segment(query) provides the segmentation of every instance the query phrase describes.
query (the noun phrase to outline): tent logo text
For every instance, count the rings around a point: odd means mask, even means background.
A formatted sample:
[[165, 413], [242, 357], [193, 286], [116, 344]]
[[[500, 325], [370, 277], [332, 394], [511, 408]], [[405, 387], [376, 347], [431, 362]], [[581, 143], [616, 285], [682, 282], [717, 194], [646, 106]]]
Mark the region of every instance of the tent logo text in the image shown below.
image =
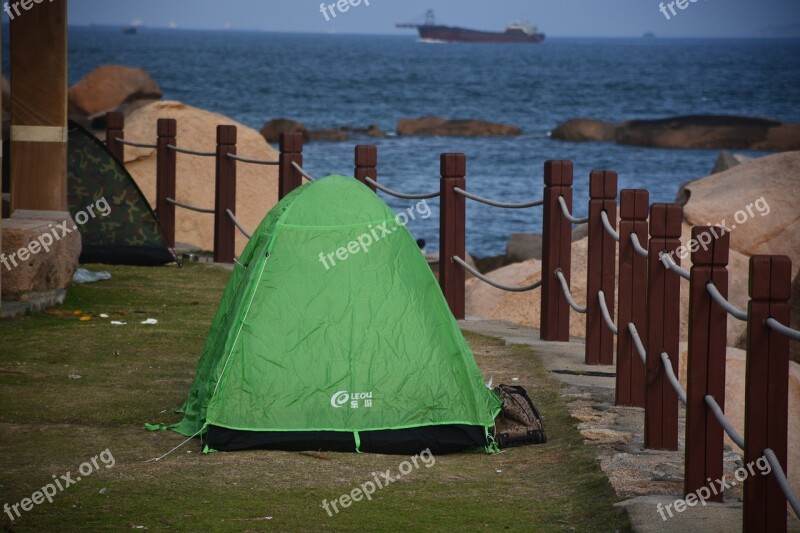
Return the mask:
[[363, 405], [363, 407], [372, 407], [372, 392], [351, 393], [347, 391], [339, 391], [332, 396], [330, 402], [333, 408], [340, 408], [349, 405], [349, 407], [354, 409]]

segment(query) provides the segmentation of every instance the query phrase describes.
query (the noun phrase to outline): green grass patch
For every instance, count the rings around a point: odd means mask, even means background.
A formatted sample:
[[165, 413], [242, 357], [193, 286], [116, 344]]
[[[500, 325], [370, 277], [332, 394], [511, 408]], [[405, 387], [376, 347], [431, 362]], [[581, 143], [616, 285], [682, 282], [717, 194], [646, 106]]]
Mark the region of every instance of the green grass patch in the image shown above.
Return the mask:
[[[530, 349], [471, 334], [466, 335], [485, 376], [493, 375], [495, 383], [520, 383], [528, 389], [544, 416], [548, 444], [507, 450], [494, 456], [478, 453], [438, 456], [430, 468], [421, 464], [405, 477], [331, 517], [322, 509], [323, 498], [330, 501], [373, 479], [373, 472], [391, 470], [395, 474], [405, 457], [370, 454], [263, 452], [201, 454], [198, 440], [190, 442], [160, 462], [147, 462], [183, 442], [184, 438], [171, 432], [145, 432], [143, 422], [175, 422], [179, 418], [170, 411], [185, 399], [228, 272], [209, 265], [189, 264], [182, 268], [93, 267], [110, 270], [112, 280], [71, 288], [66, 303], [47, 314], [0, 321], [0, 433], [0, 503], [15, 504], [69, 470], [74, 480], [80, 465], [109, 448], [116, 463], [109, 469], [100, 461], [98, 470], [12, 522], [4, 512], [0, 522], [12, 531], [133, 529], [141, 526], [150, 530], [276, 531], [349, 530], [379, 531], [506, 530], [628, 531], [631, 527], [623, 511], [612, 506], [617, 498], [596, 463], [593, 450], [583, 444], [559, 392], [560, 384], [551, 378]], [[146, 318], [157, 318], [158, 325], [141, 325]], [[128, 323], [112, 327], [111, 319]]]

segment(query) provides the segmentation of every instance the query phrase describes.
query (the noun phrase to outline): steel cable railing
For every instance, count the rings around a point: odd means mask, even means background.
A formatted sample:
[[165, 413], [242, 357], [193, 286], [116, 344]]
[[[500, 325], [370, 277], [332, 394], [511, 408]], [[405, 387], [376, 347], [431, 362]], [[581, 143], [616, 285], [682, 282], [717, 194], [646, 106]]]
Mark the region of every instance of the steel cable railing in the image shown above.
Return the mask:
[[748, 313], [734, 306], [725, 298], [722, 295], [716, 287], [713, 281], [709, 281], [706, 287], [712, 299], [729, 314], [742, 321], [747, 321], [748, 317]]
[[167, 144], [167, 148], [180, 153], [204, 157], [216, 157], [216, 152], [210, 152], [194, 150], [187, 149], [176, 146], [175, 145]]
[[633, 246], [635, 252], [639, 255], [646, 258], [650, 255], [647, 249], [641, 246], [637, 234], [632, 232], [630, 235], [631, 242]]
[[231, 220], [234, 224], [239, 230], [247, 239], [251, 239], [252, 235], [246, 231], [234, 214], [230, 209], [226, 209], [226, 213]]
[[423, 194], [408, 194], [395, 191], [384, 186], [378, 182], [366, 176], [365, 182], [383, 192], [390, 195], [401, 199], [416, 200], [431, 199], [440, 196], [440, 191]]
[[529, 285], [516, 287], [503, 284], [495, 281], [482, 274], [463, 260], [463, 259], [457, 256], [453, 256], [452, 260], [479, 279], [494, 287], [505, 291], [514, 292], [525, 292], [541, 287], [542, 281], [540, 280]]
[[614, 323], [610, 315], [606, 300], [604, 291], [599, 289], [598, 293], [598, 297], [599, 303], [604, 320], [609, 329], [614, 335], [618, 335], [618, 327]]
[[684, 279], [689, 280], [691, 276], [690, 277], [690, 272], [680, 267], [672, 258], [668, 253], [661, 252], [659, 255], [659, 258], [666, 268], [672, 271], [677, 274]]
[[309, 181], [311, 182], [316, 181], [316, 179], [306, 172], [296, 161], [292, 161], [291, 166], [297, 171], [305, 178]]
[[158, 146], [155, 144], [143, 143], [126, 140], [115, 136], [114, 140], [124, 145], [140, 148], [151, 149], [157, 149]]
[[215, 209], [197, 207], [177, 201], [171, 198], [164, 198], [169, 203], [185, 209], [190, 210], [197, 212], [209, 214], [215, 214]]
[[745, 442], [743, 437], [739, 434], [725, 415], [713, 396], [707, 394], [704, 399], [708, 407], [724, 430], [735, 444], [741, 449], [744, 450]]
[[674, 372], [669, 355], [665, 352], [661, 352], [661, 358], [667, 378], [683, 404], [686, 405], [687, 401], [687, 396], [685, 391], [681, 385]]
[[582, 314], [586, 314], [588, 308], [579, 306], [574, 300], [571, 294], [569, 287], [561, 269], [557, 268], [555, 271], [555, 274], [561, 284], [562, 290], [567, 301], [570, 306], [577, 312]]
[[586, 222], [590, 219], [587, 217], [575, 217], [570, 213], [563, 196], [559, 196], [558, 199], [562, 212], [567, 219], [574, 224], [581, 224]]
[[265, 165], [270, 165], [275, 166], [280, 164], [280, 161], [266, 160], [256, 159], [243, 157], [229, 152], [225, 154], [228, 158], [233, 159], [240, 162], [252, 164]]
[[642, 363], [646, 365], [646, 351], [643, 345], [643, 343], [638, 333], [638, 331], [634, 323], [630, 322], [628, 325], [628, 329], [630, 333], [635, 347], [641, 359]]
[[800, 341], [800, 331], [790, 328], [779, 322], [775, 319], [771, 317], [768, 317], [765, 322], [768, 327], [773, 330], [787, 337], [792, 340], [796, 341]]
[[491, 206], [495, 207], [511, 209], [521, 209], [541, 206], [544, 202], [542, 199], [524, 203], [512, 203], [502, 202], [485, 198], [468, 192], [458, 187], [453, 187], [454, 192], [472, 200]]
[[778, 483], [785, 495], [787, 500], [797, 516], [800, 517], [800, 501], [792, 489], [789, 483], [785, 473], [772, 449], [767, 448], [762, 451], [765, 457], [770, 465]]
[[606, 210], [601, 210], [600, 215], [603, 226], [608, 234], [617, 242], [620, 242], [620, 236], [618, 232], [613, 228], [609, 220], [608, 215]]

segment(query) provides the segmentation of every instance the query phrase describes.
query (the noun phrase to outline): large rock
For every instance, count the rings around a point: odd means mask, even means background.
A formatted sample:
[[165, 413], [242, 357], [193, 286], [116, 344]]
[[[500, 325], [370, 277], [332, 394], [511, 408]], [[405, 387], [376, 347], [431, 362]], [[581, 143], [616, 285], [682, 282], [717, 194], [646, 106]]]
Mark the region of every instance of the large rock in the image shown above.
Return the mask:
[[[792, 286], [791, 299], [791, 327], [800, 330], [800, 272], [794, 279]], [[790, 342], [791, 357], [793, 361], [800, 363], [800, 342]]]
[[794, 273], [800, 266], [800, 175], [800, 152], [788, 152], [748, 161], [722, 173], [712, 175], [685, 185], [690, 198], [684, 208], [684, 215], [687, 222], [693, 225], [719, 224], [723, 222], [731, 231], [731, 248], [747, 256], [758, 254], [782, 254], [791, 257]]
[[522, 130], [516, 126], [505, 124], [487, 122], [482, 120], [450, 120], [440, 117], [429, 116], [427, 117], [401, 119], [397, 125], [397, 134], [404, 136], [461, 136], [465, 137], [482, 136], [517, 136], [522, 134]]
[[616, 142], [620, 144], [667, 148], [718, 148], [786, 151], [785, 150], [800, 150], [800, 126], [792, 124], [783, 124], [773, 120], [751, 117], [702, 115], [698, 116], [685, 116], [654, 120], [633, 120], [625, 122], [616, 130]]
[[[734, 348], [728, 348], [726, 370], [726, 391], [724, 411], [726, 416], [733, 424], [739, 434], [744, 436], [744, 415], [746, 360], [746, 351]], [[800, 435], [800, 367], [797, 363], [791, 362], [789, 370], [789, 388], [788, 453], [787, 470], [791, 487], [800, 487], [800, 440], [791, 436]], [[687, 343], [682, 343], [679, 367], [679, 379], [685, 390], [687, 384], [687, 373], [688, 347]], [[725, 441], [734, 451], [739, 449], [726, 434]]]
[[343, 129], [322, 129], [320, 130], [312, 130], [307, 132], [308, 141], [320, 142], [318, 141], [327, 142], [341, 142], [349, 140], [349, 135]]
[[[10, 219], [2, 220], [2, 245], [3, 261], [0, 265], [0, 275], [2, 275], [2, 299], [6, 301], [25, 301], [30, 295], [66, 288], [72, 279], [81, 251], [81, 236], [68, 212], [16, 210]], [[68, 233], [62, 236], [62, 230], [59, 225], [66, 228]]]
[[507, 263], [512, 263], [521, 262], [530, 259], [541, 259], [542, 255], [542, 235], [530, 233], [512, 233], [507, 244], [506, 256], [505, 259]]
[[[269, 146], [258, 132], [223, 116], [173, 101], [164, 101], [151, 104], [134, 112], [126, 121], [125, 139], [154, 143], [157, 118], [175, 118], [177, 122], [176, 142], [179, 147], [204, 151], [214, 151], [216, 147], [216, 127], [223, 124], [237, 126], [237, 153], [245, 157], [277, 161], [278, 153]], [[238, 163], [237, 168], [236, 216], [247, 230], [252, 232], [277, 201], [277, 167]], [[177, 201], [201, 207], [213, 208], [215, 197], [215, 159], [177, 153], [176, 184]], [[176, 215], [176, 241], [191, 244], [206, 250], [213, 250], [213, 216], [177, 208]], [[154, 149], [145, 149], [125, 146], [125, 164], [151, 205], [155, 203], [156, 167], [156, 154]], [[247, 242], [247, 238], [236, 231], [236, 253], [240, 254]]]
[[555, 128], [551, 134], [551, 138], [558, 140], [571, 141], [614, 141], [617, 124], [605, 121], [579, 118], [580, 119], [571, 119]]
[[161, 89], [144, 69], [117, 65], [102, 65], [91, 72], [70, 88], [68, 92], [68, 98], [71, 109], [90, 117], [102, 113], [116, 109], [123, 104], [143, 99], [160, 99], [162, 95]]
[[715, 162], [710, 174], [716, 174], [733, 168], [744, 162], [752, 160], [752, 158], [742, 154], [733, 153], [723, 149], [719, 154], [717, 159]]
[[282, 118], [270, 119], [261, 129], [260, 133], [268, 143], [279, 143], [280, 133], [292, 133], [299, 132], [303, 134], [304, 140], [308, 140], [308, 129], [301, 123], [290, 119]]
[[357, 135], [361, 135], [369, 137], [378, 138], [386, 138], [387, 134], [378, 126], [374, 124], [370, 124], [367, 128], [361, 128], [345, 126], [340, 129], [345, 132], [350, 133]]

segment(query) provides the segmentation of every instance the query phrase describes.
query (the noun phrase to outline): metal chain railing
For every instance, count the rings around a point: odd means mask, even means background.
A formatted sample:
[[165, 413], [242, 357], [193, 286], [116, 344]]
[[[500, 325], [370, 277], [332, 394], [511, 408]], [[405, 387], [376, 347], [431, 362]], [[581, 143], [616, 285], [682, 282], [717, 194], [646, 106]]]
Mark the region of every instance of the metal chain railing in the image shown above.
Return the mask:
[[497, 201], [485, 198], [468, 192], [458, 187], [453, 187], [454, 192], [472, 200], [491, 206], [495, 207], [511, 209], [518, 209], [542, 206], [544, 202], [542, 199], [524, 203], [510, 203]]
[[604, 291], [599, 289], [598, 293], [598, 297], [599, 303], [604, 320], [609, 329], [614, 335], [618, 335], [618, 327], [614, 323], [610, 315], [606, 300]]
[[229, 152], [225, 154], [228, 158], [233, 159], [240, 162], [252, 164], [265, 165], [279, 165], [280, 163], [279, 161], [267, 160], [256, 159], [243, 157]]
[[769, 448], [762, 450], [765, 457], [770, 465], [778, 483], [785, 495], [789, 503], [797, 516], [800, 517], [800, 501], [794, 492], [789, 483], [785, 473], [773, 450]]
[[246, 231], [234, 214], [230, 209], [226, 209], [226, 213], [231, 220], [234, 224], [239, 230], [247, 239], [251, 239], [252, 235]]
[[659, 258], [666, 268], [672, 271], [677, 274], [684, 279], [689, 280], [690, 278], [690, 272], [680, 267], [672, 258], [668, 253], [661, 252], [659, 255]]
[[204, 208], [198, 207], [183, 203], [177, 201], [171, 198], [164, 198], [169, 203], [175, 205], [182, 208], [202, 213], [213, 214], [215, 213], [215, 209]]
[[607, 212], [606, 210], [601, 210], [600, 215], [603, 226], [608, 234], [617, 242], [620, 242], [620, 236], [618, 232], [614, 229], [610, 223]]
[[569, 287], [561, 269], [557, 268], [555, 271], [555, 274], [561, 284], [562, 290], [567, 301], [570, 306], [577, 312], [583, 314], [587, 314], [587, 308], [579, 306], [575, 301], [572, 296]]
[[782, 324], [773, 318], [770, 317], [766, 319], [766, 325], [771, 329], [787, 337], [792, 340], [796, 341], [800, 341], [800, 331], [793, 329]]
[[216, 157], [216, 152], [210, 152], [194, 150], [187, 149], [178, 147], [174, 145], [167, 144], [167, 148], [180, 153], [204, 157]]
[[384, 186], [378, 182], [366, 176], [365, 182], [383, 192], [390, 195], [401, 199], [416, 200], [431, 199], [440, 196], [440, 191], [422, 194], [408, 194], [395, 191]]
[[740, 449], [744, 450], [745, 442], [743, 437], [739, 434], [725, 415], [713, 396], [707, 394], [704, 399], [706, 404], [721, 426], [731, 439]]
[[686, 405], [687, 401], [687, 395], [676, 376], [672, 367], [670, 356], [665, 352], [661, 352], [661, 358], [667, 378], [683, 404]]
[[291, 163], [293, 168], [298, 171], [301, 175], [309, 181], [311, 182], [316, 181], [316, 179], [306, 172], [296, 161], [292, 161]]
[[157, 145], [153, 144], [137, 142], [126, 140], [115, 136], [114, 140], [124, 145], [140, 148], [153, 149], [157, 149]]
[[729, 314], [742, 321], [747, 321], [748, 317], [748, 313], [734, 306], [726, 299], [722, 295], [716, 287], [713, 281], [709, 281], [706, 287], [712, 299]]
[[630, 235], [631, 242], [636, 253], [641, 256], [647, 258], [649, 255], [649, 251], [640, 245], [638, 237], [636, 233], [632, 232]]
[[536, 289], [542, 285], [542, 281], [540, 280], [529, 285], [523, 286], [510, 286], [495, 281], [487, 277], [471, 266], [461, 258], [453, 255], [452, 260], [461, 266], [466, 270], [482, 281], [494, 287], [505, 291], [514, 292], [524, 292]]
[[563, 196], [559, 196], [558, 199], [562, 212], [567, 219], [574, 224], [581, 224], [586, 222], [590, 219], [587, 217], [575, 217], [570, 213]]

